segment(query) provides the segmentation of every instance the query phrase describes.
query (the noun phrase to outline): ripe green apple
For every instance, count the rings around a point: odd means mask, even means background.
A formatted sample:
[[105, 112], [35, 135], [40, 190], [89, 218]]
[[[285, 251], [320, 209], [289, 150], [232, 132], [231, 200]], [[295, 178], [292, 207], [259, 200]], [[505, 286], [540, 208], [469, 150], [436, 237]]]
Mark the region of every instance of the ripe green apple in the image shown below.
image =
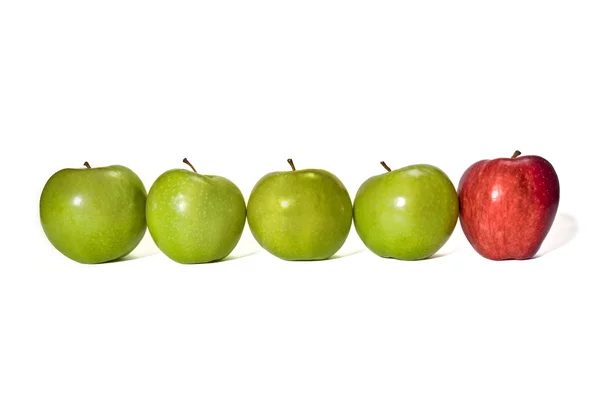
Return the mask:
[[357, 193], [354, 204], [354, 219], [355, 227], [360, 238], [370, 250], [379, 256], [404, 260], [417, 260], [429, 257], [438, 251], [446, 242], [451, 235], [457, 223], [459, 211], [457, 192], [447, 175], [437, 167], [424, 164], [414, 165], [391, 171], [384, 162], [380, 162], [389, 172], [371, 177], [362, 184]]
[[234, 183], [224, 177], [199, 174], [185, 158], [183, 161], [191, 167], [193, 171], [178, 169], [169, 170], [158, 177], [149, 191], [146, 209], [146, 214], [149, 231], [155, 243], [162, 252], [174, 261], [185, 264], [204, 263], [223, 259], [231, 253], [240, 239], [246, 221], [246, 205], [242, 193]]
[[93, 168], [85, 161], [85, 168], [60, 170], [51, 177], [44, 186], [40, 200], [40, 218], [43, 229], [48, 239], [57, 250], [74, 261], [91, 264], [107, 262], [127, 255], [139, 244], [146, 231], [145, 213], [146, 191], [141, 179], [129, 168], [117, 165]]
[[248, 203], [248, 221], [252, 234], [261, 246], [273, 255], [285, 260], [322, 260], [330, 257], [340, 249], [349, 234], [352, 222], [352, 204], [351, 199], [343, 183], [334, 175], [328, 171], [317, 169], [296, 170], [291, 159], [287, 159], [293, 171], [269, 173], [257, 182], [251, 193]]

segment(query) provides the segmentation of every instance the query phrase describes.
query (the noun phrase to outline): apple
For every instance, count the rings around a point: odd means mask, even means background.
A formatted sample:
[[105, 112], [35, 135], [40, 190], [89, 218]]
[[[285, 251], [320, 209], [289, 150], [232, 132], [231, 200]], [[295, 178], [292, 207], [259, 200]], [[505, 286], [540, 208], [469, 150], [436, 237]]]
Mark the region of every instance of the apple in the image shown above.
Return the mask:
[[479, 161], [470, 166], [464, 173], [459, 183], [460, 223], [468, 241], [479, 254], [491, 260], [526, 259], [532, 258], [540, 248], [552, 225], [558, 209], [560, 192], [558, 177], [552, 165], [545, 159], [539, 156], [520, 156], [520, 152], [516, 151], [511, 158], [501, 158]]
[[244, 198], [238, 187], [228, 179], [220, 176], [199, 174], [187, 158], [182, 161], [189, 165], [192, 170], [176, 169], [167, 171], [158, 177], [149, 190], [146, 208], [146, 217], [150, 234], [159, 249], [172, 260], [183, 264], [204, 263], [220, 260], [228, 256], [236, 246], [242, 234], [246, 218], [246, 206]]
[[430, 257], [444, 245], [451, 235], [457, 223], [458, 217], [458, 201], [456, 189], [445, 173], [437, 167], [426, 164], [412, 165], [392, 171], [384, 162], [380, 162], [388, 172], [368, 178], [358, 190], [354, 203], [354, 222], [357, 233], [369, 250], [381, 257], [405, 260], [420, 260]]
[[347, 190], [341, 181], [332, 173], [319, 169], [308, 169], [296, 170], [292, 160], [288, 159], [292, 171], [269, 173], [260, 179], [254, 187], [248, 200], [248, 224], [253, 235], [259, 244], [270, 253], [284, 260], [321, 260], [329, 258], [341, 248], [348, 236], [352, 222], [352, 202]]
[[67, 257], [77, 262], [91, 264], [108, 262], [129, 254], [140, 242], [146, 231], [145, 213], [146, 191], [141, 179], [129, 168], [118, 165], [93, 168], [86, 161], [83, 168], [61, 170], [52, 175], [43, 188], [40, 200], [40, 221], [47, 238], [56, 249]]

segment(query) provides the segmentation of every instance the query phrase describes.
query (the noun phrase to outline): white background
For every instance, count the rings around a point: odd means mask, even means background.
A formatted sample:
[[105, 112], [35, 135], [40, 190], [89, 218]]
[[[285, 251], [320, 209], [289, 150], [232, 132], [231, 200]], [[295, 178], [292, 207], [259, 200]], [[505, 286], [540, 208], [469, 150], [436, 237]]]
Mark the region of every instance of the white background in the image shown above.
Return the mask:
[[[600, 14], [597, 1], [301, 1], [9, 1], [0, 2], [0, 96], [2, 251], [0, 271], [0, 397], [18, 397], [600, 397], [600, 273], [597, 257], [597, 147], [590, 143], [600, 129]], [[456, 185], [467, 166], [480, 159], [510, 156], [515, 149], [547, 158], [559, 172], [562, 194], [558, 217], [538, 259], [522, 262], [490, 262], [476, 255], [459, 228], [437, 258], [411, 263], [380, 259], [366, 250], [354, 232], [334, 260], [309, 263], [285, 263], [260, 250], [247, 229], [230, 262], [192, 266], [177, 265], [156, 250], [148, 234], [129, 261], [89, 267], [69, 261], [49, 245], [38, 222], [38, 200], [45, 181], [56, 171], [88, 161], [94, 166], [122, 164], [134, 169], [149, 188], [156, 177], [188, 157], [200, 172], [226, 176], [238, 184], [247, 199], [255, 181], [268, 172], [287, 169], [286, 159], [291, 156], [299, 168], [324, 168], [337, 174], [353, 196], [364, 179], [381, 172], [381, 159], [394, 168], [426, 162], [442, 168]]]

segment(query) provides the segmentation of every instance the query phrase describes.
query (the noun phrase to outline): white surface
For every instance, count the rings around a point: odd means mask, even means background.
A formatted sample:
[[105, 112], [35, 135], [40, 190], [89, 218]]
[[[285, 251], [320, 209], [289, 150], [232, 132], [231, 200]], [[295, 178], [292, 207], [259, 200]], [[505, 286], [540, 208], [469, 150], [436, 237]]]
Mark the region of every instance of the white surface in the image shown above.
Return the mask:
[[[599, 132], [600, 78], [600, 15], [596, 1], [420, 2], [229, 2], [120, 2], [6, 1], [0, 4], [0, 120], [2, 176], [2, 256], [0, 270], [0, 396], [5, 397], [448, 397], [596, 397], [600, 395], [600, 271], [596, 255], [598, 182], [591, 138]], [[366, 250], [353, 231], [337, 260], [288, 264], [260, 251], [247, 230], [231, 261], [199, 266], [180, 266], [156, 251], [148, 235], [135, 253], [136, 260], [89, 267], [68, 261], [48, 244], [39, 225], [37, 205], [44, 182], [57, 170], [89, 162], [94, 166], [122, 163], [138, 173], [148, 188], [158, 175], [188, 157], [200, 172], [224, 175], [236, 182], [247, 198], [254, 183], [269, 171], [287, 169], [286, 159], [292, 156], [298, 168], [325, 168], [340, 176], [353, 196], [363, 180], [381, 171], [380, 160], [395, 168], [415, 163], [435, 163], [456, 183], [468, 165], [480, 159], [511, 155], [514, 150], [546, 157], [557, 169], [563, 190], [558, 219], [538, 259], [524, 262], [493, 262], [482, 259], [468, 245], [459, 226], [439, 257], [427, 261], [408, 263], [380, 259]]]

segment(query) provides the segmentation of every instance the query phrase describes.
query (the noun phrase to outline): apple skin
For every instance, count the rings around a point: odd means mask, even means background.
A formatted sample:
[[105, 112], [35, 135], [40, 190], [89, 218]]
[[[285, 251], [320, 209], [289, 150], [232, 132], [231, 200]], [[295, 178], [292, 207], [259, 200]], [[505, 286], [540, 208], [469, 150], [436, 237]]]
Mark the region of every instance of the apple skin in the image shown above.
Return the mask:
[[276, 172], [265, 175], [254, 187], [248, 201], [248, 223], [254, 237], [261, 246], [270, 253], [282, 259], [291, 261], [304, 260], [321, 260], [329, 258], [339, 250], [347, 239], [352, 223], [352, 202], [347, 190], [341, 181], [332, 173], [319, 169], [305, 169], [282, 172]]
[[354, 200], [354, 222], [357, 233], [369, 250], [381, 257], [403, 260], [421, 260], [429, 257], [438, 251], [450, 237], [458, 221], [458, 201], [456, 189], [445, 173], [435, 166], [423, 164], [409, 166], [369, 178], [360, 187]]
[[149, 232], [159, 249], [172, 260], [183, 264], [206, 263], [220, 260], [228, 256], [236, 246], [242, 234], [246, 219], [246, 205], [242, 193], [234, 183], [224, 177], [200, 174], [182, 169], [175, 169], [166, 172], [157, 178], [149, 191], [146, 209], [146, 214]]
[[44, 186], [40, 199], [40, 221], [47, 238], [56, 249], [67, 257], [80, 263], [93, 264], [108, 262], [122, 257], [130, 253], [140, 242], [146, 231], [145, 213], [146, 191], [142, 182], [134, 172], [126, 167], [118, 165], [94, 168], [64, 169], [52, 175]]
[[530, 259], [538, 252], [553, 223], [558, 209], [560, 194], [559, 179], [552, 165], [544, 158], [537, 156], [524, 156], [513, 158], [500, 158], [476, 162], [465, 171], [459, 183], [460, 223], [468, 241], [481, 256], [491, 260]]

